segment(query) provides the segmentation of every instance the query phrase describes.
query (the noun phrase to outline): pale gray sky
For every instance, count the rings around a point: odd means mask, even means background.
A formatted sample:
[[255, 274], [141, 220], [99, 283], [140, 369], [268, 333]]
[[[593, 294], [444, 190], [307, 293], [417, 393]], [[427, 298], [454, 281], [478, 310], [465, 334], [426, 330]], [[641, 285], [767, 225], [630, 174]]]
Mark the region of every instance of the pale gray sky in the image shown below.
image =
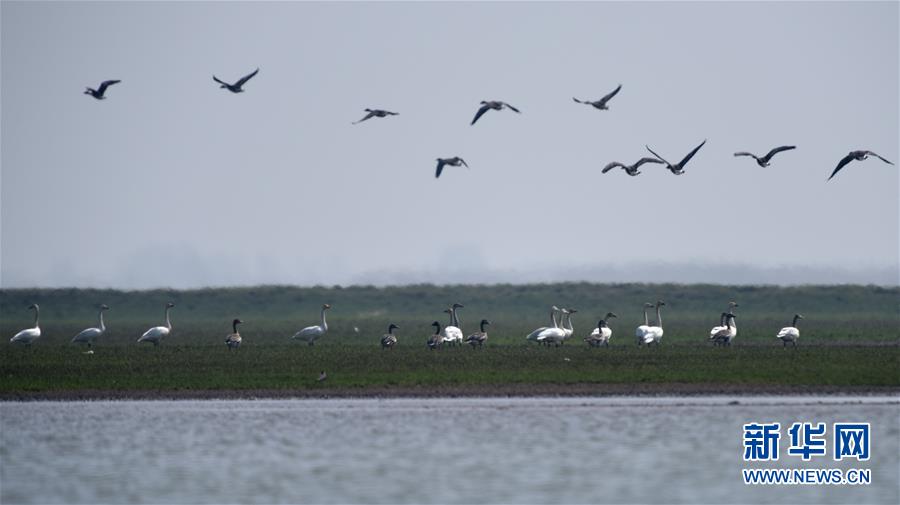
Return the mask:
[[[873, 159], [853, 163], [826, 185], [831, 170], [850, 149], [870, 149], [898, 163], [898, 2], [759, 3], [131, 3], [26, 3], [2, 1], [2, 227], [1, 286], [183, 287], [275, 283], [315, 284], [585, 280], [591, 281], [838, 282], [897, 283], [900, 216], [898, 168]], [[645, 155], [645, 142], [667, 158], [679, 159], [705, 138], [708, 142], [679, 177], [651, 164], [636, 178], [599, 170], [611, 160], [631, 162]], [[761, 153], [784, 143], [799, 149], [778, 155], [767, 169], [731, 154], [743, 149]], [[469, 127], [480, 100], [507, 100], [523, 113], [491, 112]], [[233, 81], [258, 67], [260, 72], [238, 96], [218, 88], [211, 75]], [[620, 83], [624, 86], [605, 112], [571, 102], [573, 97], [597, 99]], [[401, 115], [352, 125], [366, 106], [397, 110]], [[435, 181], [435, 157], [465, 157], [472, 169], [450, 167]], [[101, 103], [80, 93], [112, 78], [122, 79]]]

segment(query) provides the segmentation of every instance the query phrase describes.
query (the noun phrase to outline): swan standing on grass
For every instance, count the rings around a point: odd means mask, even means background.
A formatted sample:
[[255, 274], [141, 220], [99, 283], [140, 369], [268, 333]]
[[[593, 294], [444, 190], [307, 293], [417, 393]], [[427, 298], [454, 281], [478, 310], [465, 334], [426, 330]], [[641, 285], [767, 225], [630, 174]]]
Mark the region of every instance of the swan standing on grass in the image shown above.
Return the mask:
[[562, 312], [562, 310], [555, 306], [552, 307], [551, 318], [554, 327], [542, 329], [544, 330], [537, 333], [535, 340], [542, 344], [547, 345], [554, 344], [558, 347], [560, 342], [566, 338], [566, 332], [556, 320], [556, 312]]
[[475, 333], [471, 335], [466, 338], [466, 342], [470, 344], [474, 350], [475, 346], [482, 347], [484, 343], [487, 339], [488, 335], [484, 327], [491, 324], [490, 320], [482, 319], [480, 323], [480, 331]]
[[86, 343], [89, 350], [91, 350], [92, 344], [95, 339], [105, 333], [106, 329], [103, 317], [103, 312], [110, 309], [107, 305], [101, 304], [99, 307], [98, 316], [99, 322], [97, 327], [87, 328], [76, 335], [71, 341], [71, 343]]
[[791, 326], [785, 327], [780, 330], [776, 337], [777, 338], [782, 340], [784, 346], [786, 347], [787, 343], [790, 342], [796, 347], [800, 335], [797, 326], [798, 320], [805, 318], [799, 314], [795, 314]]
[[714, 333], [711, 332], [710, 338], [714, 343], [714, 345], [730, 346], [733, 339], [737, 333], [737, 329], [734, 321], [737, 316], [732, 313], [724, 312], [721, 315], [722, 326]]
[[636, 328], [635, 337], [636, 335], [637, 345], [641, 345], [644, 343], [644, 339], [648, 332], [650, 328], [648, 315], [647, 310], [654, 307], [653, 303], [645, 302], [643, 311], [644, 317], [644, 323]]
[[242, 342], [242, 338], [236, 326], [243, 323], [243, 321], [239, 319], [234, 319], [232, 324], [233, 328], [233, 333], [226, 336], [225, 343], [230, 350], [240, 347]]
[[393, 329], [399, 329], [399, 326], [393, 323], [391, 323], [388, 328], [387, 333], [383, 335], [380, 342], [381, 342], [382, 349], [388, 348], [392, 349], [397, 343], [397, 337], [393, 333]]
[[440, 322], [435, 321], [431, 324], [435, 329], [433, 334], [429, 338], [427, 341], [427, 346], [433, 350], [441, 347], [443, 340]]
[[[733, 314], [734, 309], [739, 306], [735, 301], [730, 301], [728, 304], [728, 311], [721, 314], [720, 319], [720, 323], [718, 326], [714, 326], [710, 331], [709, 340], [714, 341], [716, 340], [716, 335], [724, 330], [728, 330], [729, 326], [726, 322], [725, 314]], [[733, 320], [731, 324], [734, 324], [735, 330], [735, 336], [736, 334], [736, 325]], [[717, 344], [721, 342], [715, 342]]]
[[616, 313], [608, 312], [605, 317], [598, 322], [597, 327], [593, 329], [592, 333], [583, 340], [591, 347], [597, 347], [601, 345], [608, 347], [609, 345], [609, 340], [612, 334], [612, 330], [608, 326], [608, 319], [617, 317]]
[[442, 330], [442, 342], [452, 345], [461, 344], [464, 338], [457, 313], [457, 309], [465, 307], [461, 304], [455, 303], [443, 312], [450, 314], [450, 324]]
[[22, 330], [10, 339], [10, 343], [20, 343], [29, 346], [38, 338], [41, 336], [41, 330], [39, 326], [39, 304], [32, 304], [26, 309], [35, 311], [34, 327]]
[[[639, 345], [655, 343], [659, 346], [663, 333], [662, 322], [661, 318], [660, 307], [665, 305], [664, 301], [658, 300], [655, 305], [657, 314], [657, 320], [655, 325], [651, 326], [647, 325], [642, 337], [639, 336]], [[640, 326], [637, 331], [640, 332], [641, 328]], [[646, 309], [645, 311], [645, 318], [646, 316]]]
[[562, 311], [564, 315], [564, 319], [562, 327], [566, 335], [563, 340], [570, 338], [574, 332], [573, 324], [571, 318], [572, 318], [572, 314], [577, 313], [577, 310], [572, 308], [563, 308]]
[[331, 304], [323, 304], [321, 308], [321, 325], [310, 326], [302, 329], [293, 335], [292, 339], [302, 339], [307, 341], [308, 345], [312, 346], [318, 338], [322, 337], [328, 329], [325, 312], [331, 308]]
[[560, 310], [556, 306], [552, 306], [550, 315], [551, 319], [551, 327], [540, 327], [536, 329], [526, 336], [526, 340], [537, 340], [538, 335], [544, 331], [549, 329], [559, 327], [555, 318], [555, 313]]
[[162, 338], [169, 335], [172, 329], [172, 326], [169, 313], [171, 308], [175, 307], [175, 303], [167, 302], [165, 309], [165, 314], [166, 326], [160, 326], [154, 327], [148, 330], [139, 338], [137, 342], [150, 342], [154, 344], [154, 346], [158, 346]]

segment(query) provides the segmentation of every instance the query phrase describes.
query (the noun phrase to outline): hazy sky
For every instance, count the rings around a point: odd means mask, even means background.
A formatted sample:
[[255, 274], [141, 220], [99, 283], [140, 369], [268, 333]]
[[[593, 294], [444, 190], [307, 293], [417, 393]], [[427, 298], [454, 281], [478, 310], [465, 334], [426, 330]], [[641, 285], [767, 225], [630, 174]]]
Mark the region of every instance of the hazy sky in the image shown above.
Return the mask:
[[[270, 283], [315, 284], [585, 280], [593, 281], [848, 282], [897, 283], [900, 217], [898, 168], [874, 159], [852, 164], [826, 184], [834, 165], [852, 149], [870, 149], [898, 163], [898, 2], [759, 3], [132, 3], [2, 3], [2, 231], [1, 286], [181, 287]], [[678, 160], [703, 139], [710, 139], [680, 177], [648, 164], [639, 177], [599, 171], [609, 160], [632, 162], [645, 155], [645, 142], [666, 158]], [[781, 143], [798, 145], [764, 169], [733, 151], [762, 152]], [[523, 112], [490, 112], [469, 127], [480, 100], [506, 100]], [[573, 103], [572, 97], [597, 99], [621, 83], [624, 87], [605, 112]], [[240, 96], [218, 88], [211, 75], [232, 81], [260, 67]], [[450, 167], [435, 180], [435, 157], [463, 156], [472, 169]], [[401, 115], [353, 125], [367, 107], [393, 109]], [[110, 88], [103, 102], [80, 93], [114, 77], [124, 82]]]

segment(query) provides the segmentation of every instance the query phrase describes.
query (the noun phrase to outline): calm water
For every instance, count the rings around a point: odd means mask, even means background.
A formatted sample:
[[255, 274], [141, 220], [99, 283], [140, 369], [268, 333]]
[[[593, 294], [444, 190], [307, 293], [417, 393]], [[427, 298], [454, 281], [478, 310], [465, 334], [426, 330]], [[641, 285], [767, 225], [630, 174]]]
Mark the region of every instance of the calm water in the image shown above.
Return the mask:
[[[740, 405], [728, 405], [730, 398], [477, 399], [41, 402], [0, 404], [0, 502], [5, 503], [465, 503], [646, 503], [669, 502], [710, 503], [900, 503], [900, 406], [895, 398], [757, 398], [740, 398]], [[783, 440], [781, 461], [766, 467], [860, 467], [873, 469], [872, 486], [834, 486], [750, 487], [741, 483], [743, 422], [778, 421], [783, 425], [808, 420], [830, 423], [837, 421], [868, 421], [873, 425], [871, 461], [864, 463], [832, 462], [830, 450], [823, 462], [805, 463], [784, 454], [787, 441]]]

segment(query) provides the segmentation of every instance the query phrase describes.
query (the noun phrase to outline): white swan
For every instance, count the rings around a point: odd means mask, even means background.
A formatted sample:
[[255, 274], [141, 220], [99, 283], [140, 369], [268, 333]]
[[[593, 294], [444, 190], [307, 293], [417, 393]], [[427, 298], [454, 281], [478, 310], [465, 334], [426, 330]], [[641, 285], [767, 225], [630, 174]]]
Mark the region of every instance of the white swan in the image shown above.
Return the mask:
[[535, 340], [542, 344], [549, 345], [553, 344], [558, 347], [562, 341], [566, 338], [566, 330], [560, 326], [555, 317], [556, 312], [562, 312], [562, 310], [553, 305], [551, 315], [551, 320], [554, 326], [550, 328], [547, 328], [537, 333]]
[[596, 347], [602, 345], [608, 347], [610, 337], [611, 339], [612, 331], [608, 326], [608, 319], [617, 317], [616, 313], [608, 312], [604, 318], [599, 321], [597, 327], [593, 329], [592, 333], [583, 340], [592, 347]]
[[790, 341], [795, 347], [800, 335], [797, 326], [798, 320], [805, 318], [799, 314], [795, 314], [793, 318], [792, 326], [785, 327], [780, 330], [776, 337], [782, 340], [784, 347]]
[[397, 343], [397, 337], [393, 334], [393, 330], [400, 328], [395, 324], [391, 323], [388, 328], [387, 332], [381, 339], [381, 343], [382, 349], [387, 348], [392, 349]]
[[637, 345], [641, 345], [644, 343], [646, 335], [648, 334], [650, 328], [648, 315], [647, 310], [654, 307], [653, 303], [645, 302], [643, 311], [644, 317], [644, 324], [637, 327], [635, 332], [635, 336], [637, 341]]
[[550, 315], [551, 319], [551, 327], [540, 327], [536, 329], [526, 336], [526, 340], [537, 340], [538, 335], [542, 332], [550, 328], [559, 327], [555, 318], [555, 313], [560, 310], [557, 306], [552, 306]]
[[450, 314], [450, 324], [442, 330], [442, 342], [452, 345], [462, 344], [464, 338], [457, 313], [457, 309], [465, 307], [461, 304], [455, 303], [443, 312]]
[[325, 312], [331, 308], [331, 304], [323, 304], [321, 308], [321, 324], [304, 328], [299, 331], [292, 336], [292, 339], [302, 339], [307, 341], [308, 345], [312, 346], [318, 338], [322, 337], [328, 329]]
[[566, 334], [564, 341], [571, 337], [574, 332], [573, 324], [571, 318], [572, 318], [572, 314], [577, 313], [577, 309], [567, 308], [563, 308], [562, 311], [564, 315], [564, 319], [562, 327]]
[[175, 307], [175, 303], [167, 302], [165, 309], [165, 314], [166, 326], [159, 326], [151, 328], [148, 330], [139, 338], [137, 342], [150, 342], [154, 344], [154, 346], [158, 346], [162, 338], [169, 335], [172, 329], [169, 313], [171, 308]]
[[711, 332], [710, 338], [714, 343], [714, 345], [719, 345], [730, 346], [733, 339], [737, 334], [737, 329], [734, 321], [737, 316], [732, 313], [724, 312], [721, 315], [722, 326], [714, 328], [719, 330], [714, 333]]
[[10, 339], [10, 343], [18, 343], [31, 346], [32, 342], [41, 336], [41, 330], [39, 326], [39, 304], [32, 304], [26, 308], [35, 311], [34, 327], [22, 330]]
[[471, 335], [466, 338], [466, 342], [470, 344], [474, 350], [475, 346], [482, 347], [484, 343], [487, 339], [488, 335], [484, 327], [491, 324], [490, 320], [482, 319], [480, 323], [480, 331], [475, 333]]
[[241, 324], [244, 322], [238, 318], [234, 319], [232, 324], [233, 328], [233, 333], [227, 335], [224, 342], [230, 350], [240, 347], [242, 342], [242, 338], [237, 328], [237, 324]]
[[657, 316], [656, 325], [649, 326], [646, 331], [643, 338], [643, 343], [648, 345], [652, 343], [659, 345], [663, 336], [662, 320], [661, 319], [660, 307], [665, 305], [664, 301], [658, 300], [655, 305]]
[[99, 322], [97, 327], [87, 328], [76, 335], [71, 341], [71, 343], [86, 343], [89, 349], [92, 347], [92, 344], [95, 339], [105, 333], [106, 329], [103, 317], [103, 312], [110, 309], [107, 305], [101, 304], [99, 307], [98, 316]]

